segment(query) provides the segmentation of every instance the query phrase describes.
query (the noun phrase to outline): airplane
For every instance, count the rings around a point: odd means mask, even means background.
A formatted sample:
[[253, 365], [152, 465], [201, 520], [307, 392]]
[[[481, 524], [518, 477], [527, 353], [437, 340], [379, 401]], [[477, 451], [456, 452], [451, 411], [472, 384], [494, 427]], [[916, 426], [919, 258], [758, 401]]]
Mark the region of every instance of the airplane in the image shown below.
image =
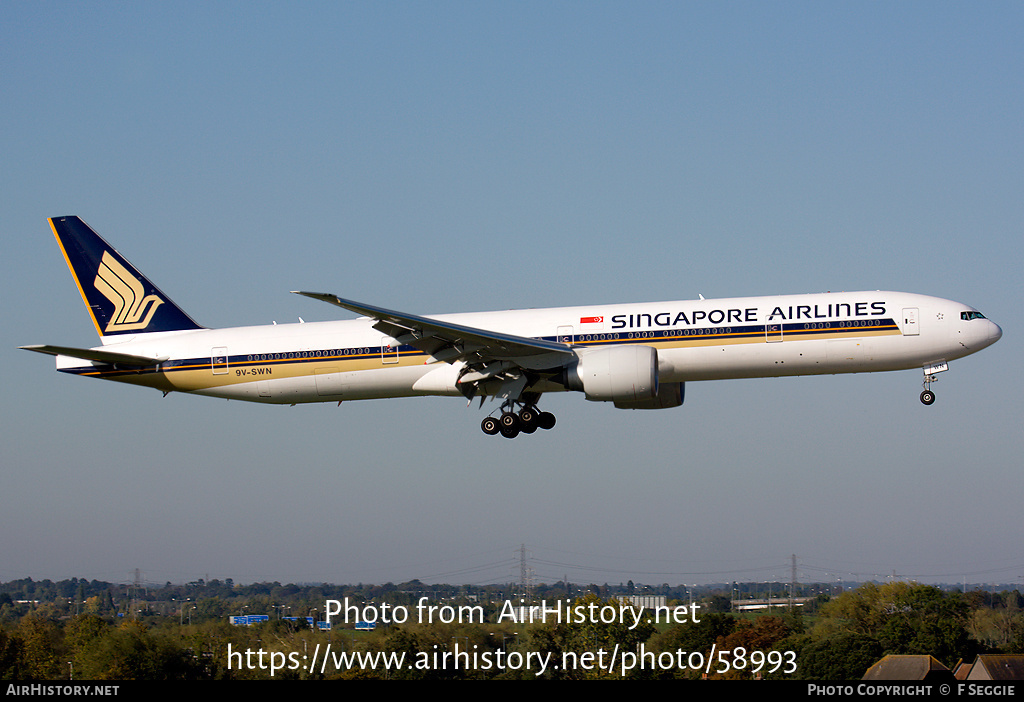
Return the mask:
[[446, 396], [500, 400], [500, 405], [480, 422], [484, 433], [512, 438], [555, 426], [555, 416], [537, 407], [544, 392], [581, 392], [588, 401], [607, 402], [620, 409], [666, 409], [683, 405], [685, 383], [692, 381], [890, 371], [920, 368], [923, 372], [922, 404], [936, 401], [931, 385], [953, 360], [972, 354], [998, 341], [1003, 330], [970, 305], [919, 294], [871, 291], [620, 304], [420, 316], [315, 292], [291, 291], [359, 314], [359, 319], [217, 329], [203, 328], [76, 215], [48, 220], [103, 344], [90, 348], [31, 344], [20, 348], [54, 356], [60, 372], [175, 392], [273, 404], [290, 404], [420, 396]]

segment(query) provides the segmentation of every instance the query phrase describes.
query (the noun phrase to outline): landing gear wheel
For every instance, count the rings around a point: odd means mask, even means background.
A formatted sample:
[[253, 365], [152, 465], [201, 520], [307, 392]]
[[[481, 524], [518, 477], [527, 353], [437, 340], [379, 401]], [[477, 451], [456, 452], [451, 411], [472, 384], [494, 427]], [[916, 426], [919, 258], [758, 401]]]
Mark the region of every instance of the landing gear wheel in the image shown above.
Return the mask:
[[925, 390], [921, 393], [920, 398], [921, 402], [926, 405], [930, 405], [933, 404], [936, 398], [935, 393], [929, 390]]
[[547, 430], [553, 428], [556, 422], [555, 416], [549, 412], [541, 412], [537, 418], [537, 425], [541, 428]]
[[526, 407], [519, 412], [519, 418], [522, 432], [528, 434], [534, 433], [538, 427], [538, 413], [534, 408]]
[[555, 424], [555, 418], [553, 414], [540, 411], [535, 402], [540, 395], [531, 396], [517, 400], [508, 400], [504, 402], [498, 415], [485, 417], [481, 423], [481, 428], [487, 435], [494, 435], [499, 433], [506, 438], [514, 438], [520, 434], [533, 434], [539, 429], [551, 429]]

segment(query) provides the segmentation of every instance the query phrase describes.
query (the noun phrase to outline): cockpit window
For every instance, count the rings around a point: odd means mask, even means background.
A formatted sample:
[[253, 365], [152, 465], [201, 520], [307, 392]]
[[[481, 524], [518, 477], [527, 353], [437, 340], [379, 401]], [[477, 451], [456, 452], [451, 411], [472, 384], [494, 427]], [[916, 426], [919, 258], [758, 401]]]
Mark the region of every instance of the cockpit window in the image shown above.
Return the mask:
[[981, 313], [977, 311], [967, 311], [961, 312], [961, 320], [968, 321], [974, 319], [985, 319], [985, 316]]

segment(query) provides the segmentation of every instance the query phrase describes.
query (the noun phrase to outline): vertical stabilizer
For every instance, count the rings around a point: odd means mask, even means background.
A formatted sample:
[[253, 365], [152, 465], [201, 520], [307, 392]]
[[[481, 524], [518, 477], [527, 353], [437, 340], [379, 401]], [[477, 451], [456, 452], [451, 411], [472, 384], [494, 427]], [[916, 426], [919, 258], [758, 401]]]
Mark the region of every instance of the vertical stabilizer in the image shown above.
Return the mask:
[[100, 336], [105, 342], [118, 335], [201, 329], [199, 325], [77, 216], [53, 217], [49, 222]]

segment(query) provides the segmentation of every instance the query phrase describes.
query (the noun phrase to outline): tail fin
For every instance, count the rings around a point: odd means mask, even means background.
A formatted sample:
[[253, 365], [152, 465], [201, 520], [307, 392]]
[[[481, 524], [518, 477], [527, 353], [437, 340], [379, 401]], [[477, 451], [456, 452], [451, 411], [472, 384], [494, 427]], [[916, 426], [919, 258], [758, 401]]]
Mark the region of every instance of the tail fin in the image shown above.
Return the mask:
[[100, 336], [105, 341], [117, 335], [200, 329], [201, 327], [77, 216], [50, 218], [49, 222]]

